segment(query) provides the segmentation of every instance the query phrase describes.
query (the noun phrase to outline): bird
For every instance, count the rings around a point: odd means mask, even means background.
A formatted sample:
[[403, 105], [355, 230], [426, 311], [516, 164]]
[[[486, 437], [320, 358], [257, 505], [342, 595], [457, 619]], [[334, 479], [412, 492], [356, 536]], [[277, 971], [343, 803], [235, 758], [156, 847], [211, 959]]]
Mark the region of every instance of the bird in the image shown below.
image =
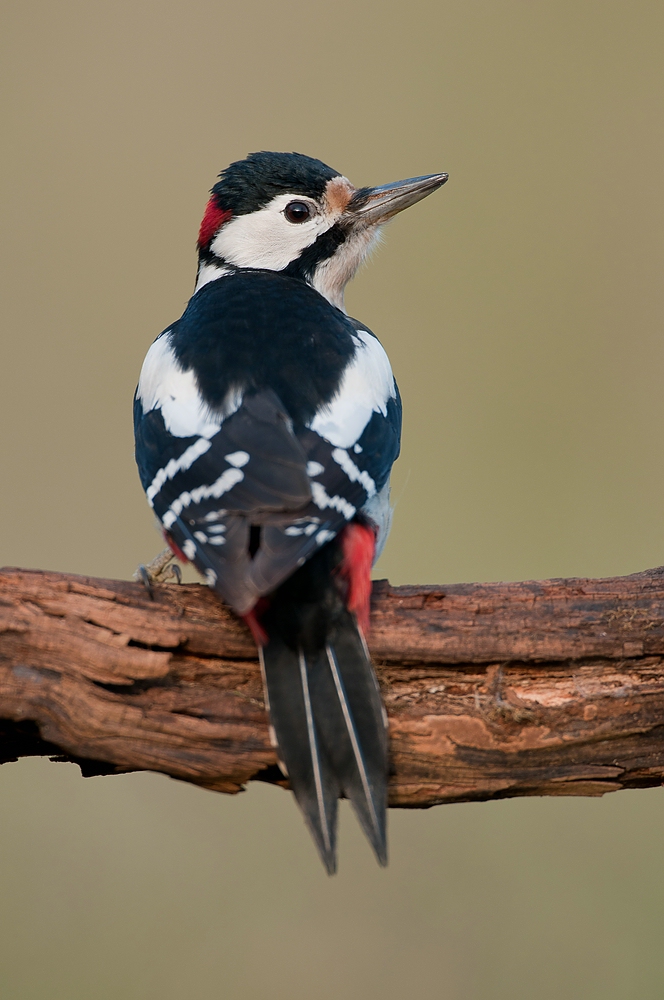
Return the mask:
[[377, 242], [383, 223], [445, 184], [448, 173], [434, 173], [376, 187], [355, 187], [344, 175], [315, 158], [298, 153], [260, 151], [227, 165], [212, 188], [199, 230], [196, 285], [182, 316], [159, 335], [146, 353], [134, 399], [135, 454], [141, 482], [171, 552], [182, 562], [191, 562], [211, 589], [249, 625], [258, 648], [271, 733], [280, 767], [295, 796], [328, 874], [336, 872], [338, 799], [348, 798], [380, 864], [387, 864], [388, 729], [385, 710], [367, 646], [372, 566], [382, 550], [391, 525], [390, 472], [400, 450], [401, 400], [387, 354], [372, 330], [346, 313], [343, 290]]

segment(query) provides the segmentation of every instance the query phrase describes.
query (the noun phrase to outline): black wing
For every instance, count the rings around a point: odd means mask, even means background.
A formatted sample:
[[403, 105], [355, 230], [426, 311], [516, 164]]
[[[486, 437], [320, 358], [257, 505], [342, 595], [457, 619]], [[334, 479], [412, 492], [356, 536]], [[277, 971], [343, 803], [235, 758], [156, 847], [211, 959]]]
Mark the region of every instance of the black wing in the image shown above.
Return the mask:
[[142, 481], [157, 516], [175, 543], [223, 598], [241, 613], [250, 609], [260, 595], [270, 592], [322, 545], [333, 538], [365, 502], [368, 490], [359, 482], [353, 483], [332, 455], [336, 449], [311, 430], [295, 435], [287, 415], [273, 391], [247, 395], [240, 407], [209, 440], [201, 437], [178, 438], [167, 432], [160, 409], [143, 414], [139, 402], [136, 407], [136, 442]]

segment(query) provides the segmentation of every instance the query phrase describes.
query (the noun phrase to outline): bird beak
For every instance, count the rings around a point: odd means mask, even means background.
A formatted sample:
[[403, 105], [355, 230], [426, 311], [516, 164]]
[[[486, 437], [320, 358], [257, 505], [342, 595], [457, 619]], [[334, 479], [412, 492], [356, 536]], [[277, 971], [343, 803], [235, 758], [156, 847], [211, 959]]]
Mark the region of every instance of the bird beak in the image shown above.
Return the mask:
[[377, 187], [360, 189], [354, 194], [345, 211], [344, 215], [348, 221], [356, 224], [373, 225], [385, 222], [401, 211], [415, 204], [443, 185], [448, 179], [448, 173], [439, 173], [404, 180]]

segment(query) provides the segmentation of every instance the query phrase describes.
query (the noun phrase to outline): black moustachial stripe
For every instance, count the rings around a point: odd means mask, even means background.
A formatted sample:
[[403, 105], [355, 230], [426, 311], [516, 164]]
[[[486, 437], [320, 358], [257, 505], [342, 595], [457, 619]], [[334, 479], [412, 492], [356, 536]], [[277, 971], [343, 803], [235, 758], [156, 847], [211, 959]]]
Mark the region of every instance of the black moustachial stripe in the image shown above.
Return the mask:
[[282, 273], [306, 280], [311, 280], [314, 276], [318, 265], [327, 260], [331, 259], [347, 239], [349, 234], [348, 228], [340, 223], [335, 223], [331, 228], [320, 234], [314, 242], [303, 250], [300, 255], [287, 266]]

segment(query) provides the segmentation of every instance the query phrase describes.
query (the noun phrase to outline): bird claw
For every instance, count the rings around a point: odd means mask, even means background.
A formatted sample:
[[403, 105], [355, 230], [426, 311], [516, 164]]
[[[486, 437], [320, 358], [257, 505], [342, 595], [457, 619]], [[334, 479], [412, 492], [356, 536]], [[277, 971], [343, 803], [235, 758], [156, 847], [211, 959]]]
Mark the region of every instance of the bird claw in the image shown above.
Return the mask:
[[140, 564], [133, 575], [133, 578], [143, 583], [148, 593], [150, 599], [154, 600], [154, 594], [152, 584], [152, 579], [149, 570], [145, 564]]
[[133, 579], [137, 582], [142, 582], [148, 593], [150, 599], [154, 599], [153, 585], [168, 582], [173, 579], [179, 585], [182, 581], [181, 567], [172, 561], [176, 558], [170, 548], [166, 548], [148, 564], [140, 564], [133, 575]]

